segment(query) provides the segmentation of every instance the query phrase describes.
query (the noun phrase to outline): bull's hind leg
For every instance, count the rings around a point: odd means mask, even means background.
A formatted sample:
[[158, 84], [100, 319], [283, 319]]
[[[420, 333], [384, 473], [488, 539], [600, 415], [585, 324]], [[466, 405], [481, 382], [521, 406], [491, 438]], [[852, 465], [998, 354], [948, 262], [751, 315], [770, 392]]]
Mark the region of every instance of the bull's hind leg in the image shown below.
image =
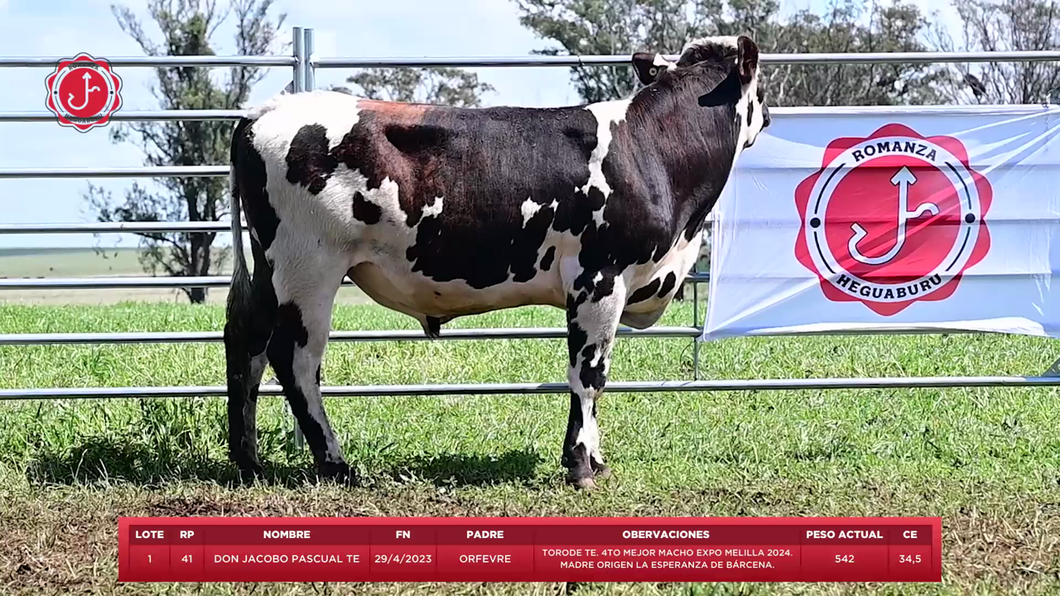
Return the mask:
[[268, 362], [266, 348], [276, 320], [276, 299], [272, 284], [272, 269], [266, 260], [259, 244], [251, 238], [254, 259], [254, 272], [249, 291], [243, 294], [234, 295], [239, 302], [230, 305], [224, 332], [227, 372], [228, 404], [229, 456], [236, 465], [243, 481], [251, 481], [263, 472], [258, 453], [256, 419], [258, 394], [261, 377]]
[[[563, 449], [562, 463], [568, 469], [567, 482], [579, 488], [595, 487], [594, 477], [606, 477], [609, 473], [602, 456], [597, 418], [597, 402], [603, 391], [608, 373], [616, 331], [625, 302], [625, 287], [622, 277], [597, 274], [595, 280], [579, 290], [569, 291], [567, 299], [568, 342], [569, 359], [568, 379], [571, 389], [569, 418]], [[580, 279], [594, 279], [583, 275]]]
[[295, 254], [282, 249], [276, 251], [274, 284], [278, 301], [277, 324], [267, 350], [269, 360], [283, 388], [292, 411], [313, 454], [318, 471], [322, 476], [345, 480], [350, 480], [350, 471], [324, 410], [320, 387], [320, 369], [330, 330], [334, 299], [347, 268], [341, 257], [325, 254]]

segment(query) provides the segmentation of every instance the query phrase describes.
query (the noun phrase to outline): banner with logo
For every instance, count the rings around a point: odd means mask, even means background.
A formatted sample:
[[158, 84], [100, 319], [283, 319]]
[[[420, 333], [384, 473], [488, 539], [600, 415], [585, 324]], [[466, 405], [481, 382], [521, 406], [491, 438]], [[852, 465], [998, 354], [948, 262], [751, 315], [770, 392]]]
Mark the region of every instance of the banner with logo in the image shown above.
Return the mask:
[[898, 108], [810, 108], [776, 109], [771, 125], [741, 157], [714, 212], [708, 315], [702, 339], [769, 334], [974, 331], [1060, 337], [1060, 138], [1060, 106], [941, 106]]

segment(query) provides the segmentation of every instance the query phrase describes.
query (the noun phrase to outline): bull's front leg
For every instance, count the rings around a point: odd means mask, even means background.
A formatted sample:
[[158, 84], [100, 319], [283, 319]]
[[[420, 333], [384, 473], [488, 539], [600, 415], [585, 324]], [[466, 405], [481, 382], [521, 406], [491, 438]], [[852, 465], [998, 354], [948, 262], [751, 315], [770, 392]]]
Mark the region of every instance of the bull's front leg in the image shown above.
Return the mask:
[[596, 281], [588, 286], [568, 291], [567, 302], [568, 342], [569, 358], [568, 379], [571, 389], [569, 419], [563, 448], [562, 463], [568, 469], [567, 482], [579, 488], [595, 488], [594, 477], [605, 477], [610, 473], [602, 456], [597, 418], [597, 402], [603, 391], [609, 370], [612, 350], [619, 319], [625, 304], [626, 293], [623, 279], [617, 275], [596, 274], [590, 278]]

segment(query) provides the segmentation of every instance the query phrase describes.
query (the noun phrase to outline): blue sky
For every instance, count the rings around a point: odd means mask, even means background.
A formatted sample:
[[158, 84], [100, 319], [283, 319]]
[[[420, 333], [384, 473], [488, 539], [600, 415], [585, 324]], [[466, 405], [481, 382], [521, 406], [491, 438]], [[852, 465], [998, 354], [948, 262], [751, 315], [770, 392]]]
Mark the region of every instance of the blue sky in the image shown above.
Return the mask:
[[[276, 10], [287, 14], [284, 35], [289, 40], [291, 26], [312, 27], [315, 31], [317, 56], [465, 56], [524, 55], [547, 44], [519, 24], [515, 4], [507, 0], [391, 0], [383, 3], [352, 0], [276, 0]], [[119, 29], [110, 10], [111, 0], [0, 0], [0, 56], [70, 56], [83, 51], [99, 57], [141, 55], [139, 47]], [[105, 127], [85, 134], [51, 123], [0, 123], [0, 167], [96, 167], [141, 165], [141, 155], [133, 144], [111, 144]], [[0, 223], [92, 222], [81, 198], [90, 180], [0, 180]], [[497, 88], [483, 100], [492, 105], [556, 106], [579, 102], [565, 68], [490, 68], [477, 70], [481, 79]], [[0, 69], [0, 111], [44, 111], [44, 79], [51, 69], [37, 68]], [[123, 81], [124, 111], [158, 109], [146, 85], [151, 81], [151, 69], [123, 68], [117, 70]], [[90, 235], [52, 235], [20, 236], [0, 235], [0, 246], [91, 246], [97, 241]], [[290, 68], [273, 68], [252, 94], [251, 103], [268, 98], [290, 82]], [[95, 179], [91, 181], [110, 190], [119, 199], [134, 179]], [[341, 83], [351, 71], [318, 70], [317, 86]], [[823, 9], [828, 0], [783, 0], [784, 12], [800, 8]], [[101, 244], [116, 246], [136, 246], [134, 235], [115, 235], [99, 238]], [[144, 15], [144, 0], [127, 0], [121, 3]], [[941, 1], [916, 0], [926, 10], [938, 9]], [[227, 31], [217, 53], [232, 53]]]

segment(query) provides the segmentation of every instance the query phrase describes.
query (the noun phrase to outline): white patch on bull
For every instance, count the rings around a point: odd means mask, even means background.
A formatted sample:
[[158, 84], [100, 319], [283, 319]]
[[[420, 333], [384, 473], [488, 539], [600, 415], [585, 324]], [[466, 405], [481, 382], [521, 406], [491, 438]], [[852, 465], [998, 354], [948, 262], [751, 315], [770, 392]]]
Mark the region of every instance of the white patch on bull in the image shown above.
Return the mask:
[[676, 64], [668, 60], [658, 53], [654, 55], [653, 64], [655, 66], [660, 66], [664, 67], [668, 70], [673, 70], [676, 68]]
[[612, 192], [603, 170], [603, 164], [609, 152], [612, 136], [612, 124], [624, 121], [631, 99], [601, 102], [592, 104], [585, 107], [594, 115], [598, 123], [597, 132], [597, 144], [591, 153], [588, 165], [589, 177], [585, 185], [578, 190], [587, 196], [591, 188], [596, 188], [603, 194], [605, 205], [594, 211], [592, 215], [598, 229], [604, 225], [603, 212], [606, 205], [606, 200]]
[[323, 233], [324, 238], [336, 245], [343, 244], [350, 231], [360, 229], [365, 225], [352, 217], [351, 202], [354, 191], [360, 191], [367, 196], [364, 177], [340, 164], [328, 178], [325, 188], [316, 197], [302, 186], [287, 182], [286, 177], [288, 169], [286, 159], [293, 139], [304, 126], [317, 124], [323, 127], [332, 147], [359, 122], [358, 98], [341, 93], [324, 91], [279, 95], [253, 111], [256, 119], [252, 126], [254, 147], [259, 151], [265, 164], [269, 202], [281, 223], [287, 222], [307, 234]]
[[[522, 226], [525, 227], [530, 219], [541, 209], [542, 205], [535, 202], [530, 198], [529, 198], [521, 204], [522, 222]], [[557, 204], [557, 202], [553, 200], [553, 204]]]
[[358, 98], [341, 93], [325, 91], [313, 91], [301, 93], [279, 95], [250, 111], [249, 117], [254, 120], [254, 144], [267, 163], [266, 153], [285, 158], [289, 149], [291, 140], [303, 126], [317, 124], [324, 126], [330, 149], [334, 148], [359, 120]]
[[441, 214], [443, 207], [443, 197], [439, 196], [429, 205], [424, 206], [421, 218], [434, 217]]

